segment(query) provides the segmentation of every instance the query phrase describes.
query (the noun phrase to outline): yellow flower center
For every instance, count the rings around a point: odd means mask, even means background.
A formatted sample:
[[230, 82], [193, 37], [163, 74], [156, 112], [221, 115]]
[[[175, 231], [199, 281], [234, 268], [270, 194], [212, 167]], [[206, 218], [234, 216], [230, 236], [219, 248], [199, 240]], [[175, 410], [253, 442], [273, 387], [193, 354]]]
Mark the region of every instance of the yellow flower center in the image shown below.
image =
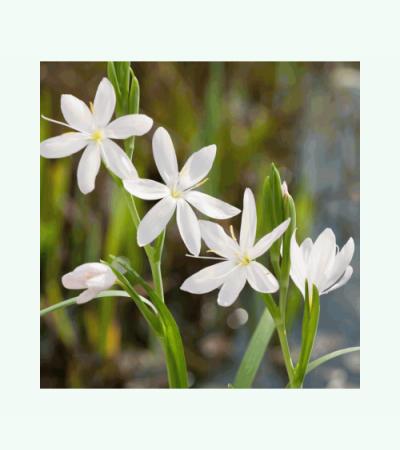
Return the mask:
[[180, 198], [182, 194], [182, 193], [174, 188], [175, 189], [171, 189], [171, 196], [176, 199]]
[[245, 255], [240, 258], [240, 264], [245, 266], [249, 264], [250, 264], [251, 260], [249, 257], [250, 256]]
[[100, 130], [96, 130], [92, 133], [91, 138], [91, 139], [98, 143], [102, 141], [104, 136], [102, 131]]

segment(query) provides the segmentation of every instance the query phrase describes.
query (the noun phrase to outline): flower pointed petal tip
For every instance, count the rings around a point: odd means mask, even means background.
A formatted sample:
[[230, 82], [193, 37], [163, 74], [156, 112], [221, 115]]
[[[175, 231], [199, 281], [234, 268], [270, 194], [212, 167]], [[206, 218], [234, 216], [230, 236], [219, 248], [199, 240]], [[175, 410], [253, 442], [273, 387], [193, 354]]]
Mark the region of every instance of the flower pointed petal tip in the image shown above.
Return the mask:
[[83, 149], [89, 142], [86, 136], [81, 133], [77, 132], [69, 132], [58, 136], [52, 137], [41, 142], [40, 147], [40, 153], [42, 157], [53, 159], [66, 157], [71, 155]]
[[82, 155], [78, 167], [77, 172], [77, 176], [78, 186], [82, 193], [86, 195], [93, 191], [95, 188], [95, 181], [98, 173], [100, 169], [101, 160], [100, 151], [96, 144], [90, 144], [85, 150]]
[[178, 228], [183, 241], [185, 245], [191, 254], [195, 256], [199, 255], [201, 248], [201, 238], [200, 227], [196, 216], [193, 210], [189, 204], [184, 200], [179, 200], [177, 203], [177, 216], [176, 216]]
[[93, 106], [93, 115], [96, 125], [96, 127], [101, 128], [105, 127], [109, 123], [111, 119], [115, 109], [116, 99], [114, 88], [110, 81], [105, 77], [104, 77], [99, 84], [96, 92], [94, 101]]
[[170, 187], [178, 180], [178, 166], [176, 154], [172, 140], [167, 130], [160, 126], [153, 135], [152, 146], [153, 156], [158, 170], [165, 183]]
[[153, 206], [142, 219], [139, 225], [137, 235], [137, 241], [139, 246], [142, 247], [155, 240], [166, 227], [175, 211], [177, 202], [172, 197], [168, 196], [162, 199]]
[[197, 272], [184, 281], [180, 288], [182, 290], [195, 294], [202, 294], [210, 292], [215, 289], [219, 288], [224, 282], [227, 277], [235, 266], [234, 262], [228, 261], [223, 261], [207, 267]]
[[240, 213], [239, 209], [227, 203], [209, 195], [195, 190], [192, 190], [184, 194], [184, 197], [191, 205], [204, 214], [215, 219], [219, 219], [222, 220], [230, 218]]
[[124, 179], [123, 182], [124, 187], [128, 192], [137, 197], [146, 200], [158, 200], [163, 198], [169, 195], [169, 189], [163, 184], [149, 179], [133, 178], [128, 179]]
[[256, 205], [254, 195], [250, 188], [246, 188], [244, 193], [243, 202], [243, 206], [241, 222], [240, 234], [240, 238], [239, 242], [242, 249], [249, 248], [253, 246], [255, 241], [257, 224], [257, 218]]
[[105, 129], [106, 136], [113, 139], [126, 139], [133, 136], [141, 136], [147, 133], [151, 128], [153, 124], [153, 120], [149, 117], [143, 114], [130, 114], [128, 115], [122, 116], [109, 123]]
[[219, 292], [217, 300], [218, 305], [225, 307], [231, 306], [237, 299], [244, 287], [246, 283], [246, 269], [243, 267], [238, 267], [232, 271], [226, 278]]
[[63, 94], [61, 97], [61, 107], [62, 113], [67, 123], [73, 128], [79, 131], [89, 133], [93, 131], [94, 122], [93, 120], [93, 116], [87, 105], [82, 101], [76, 97], [70, 94]]
[[81, 293], [77, 298], [76, 303], [80, 305], [83, 304], [84, 304], [94, 299], [99, 292], [97, 289], [95, 289], [89, 288]]

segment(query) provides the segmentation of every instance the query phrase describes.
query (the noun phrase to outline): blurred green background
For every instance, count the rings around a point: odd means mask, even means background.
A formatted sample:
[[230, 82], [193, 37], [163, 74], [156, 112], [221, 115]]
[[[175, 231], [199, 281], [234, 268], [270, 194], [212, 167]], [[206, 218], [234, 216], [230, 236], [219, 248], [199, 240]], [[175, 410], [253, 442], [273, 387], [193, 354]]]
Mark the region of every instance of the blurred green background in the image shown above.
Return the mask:
[[[328, 225], [335, 231], [340, 248], [351, 235], [355, 240], [354, 276], [346, 286], [321, 299], [321, 322], [314, 353], [315, 357], [339, 348], [359, 344], [359, 63], [221, 62], [139, 62], [132, 65], [141, 87], [140, 111], [154, 118], [155, 125], [149, 134], [136, 139], [134, 162], [141, 176], [158, 179], [151, 151], [151, 138], [157, 126], [163, 126], [171, 133], [181, 166], [192, 152], [214, 142], [218, 148], [216, 161], [203, 190], [241, 208], [243, 191], [248, 186], [258, 193], [272, 161], [276, 163], [295, 200], [298, 214], [298, 237], [309, 235], [314, 238]], [[128, 300], [107, 299], [47, 315], [41, 319], [41, 388], [66, 387], [167, 387], [162, 352], [149, 333], [134, 304]], [[81, 263], [98, 260], [110, 254], [128, 256], [136, 268], [150, 278], [149, 267], [142, 251], [137, 245], [124, 200], [103, 168], [97, 178], [95, 191], [85, 197], [79, 192], [76, 182], [76, 171], [79, 155], [57, 160], [41, 159], [41, 308], [70, 297], [75, 293], [63, 289], [60, 279], [62, 275]], [[181, 329], [193, 387], [225, 387], [232, 381], [262, 308], [261, 302], [249, 288], [243, 291], [239, 302], [226, 309], [216, 306], [216, 292], [202, 296], [189, 295], [178, 290], [184, 279], [207, 264], [184, 256], [186, 251], [178, 235], [175, 223], [171, 222], [168, 228], [163, 261], [163, 269], [166, 299]], [[41, 67], [41, 114], [61, 121], [60, 95], [69, 92], [87, 102], [92, 101], [98, 84], [106, 74], [106, 62], [42, 62]], [[308, 376], [304, 387], [359, 387], [359, 357], [358, 353], [346, 355], [323, 366]], [[254, 387], [283, 387], [285, 372], [279, 348], [273, 340], [256, 380]], [[293, 320], [291, 346], [295, 354], [299, 345], [299, 321], [295, 311], [300, 301], [297, 291], [292, 287], [290, 297]], [[66, 131], [63, 127], [41, 120], [41, 140]], [[150, 202], [138, 204], [142, 214], [151, 206]], [[237, 228], [241, 218], [235, 218], [230, 222]]]

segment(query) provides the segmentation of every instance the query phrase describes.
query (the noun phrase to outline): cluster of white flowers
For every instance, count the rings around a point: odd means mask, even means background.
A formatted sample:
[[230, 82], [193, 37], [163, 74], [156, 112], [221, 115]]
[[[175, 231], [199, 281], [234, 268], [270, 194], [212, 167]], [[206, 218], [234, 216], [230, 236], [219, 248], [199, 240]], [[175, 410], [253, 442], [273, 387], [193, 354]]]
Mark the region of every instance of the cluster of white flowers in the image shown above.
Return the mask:
[[[265, 293], [276, 292], [280, 286], [272, 272], [255, 260], [265, 253], [288, 229], [290, 218], [255, 243], [257, 224], [256, 206], [253, 193], [249, 188], [245, 189], [239, 243], [232, 230], [230, 237], [219, 224], [198, 219], [192, 207], [211, 218], [222, 220], [230, 218], [240, 213], [239, 209], [211, 196], [196, 190], [205, 182], [216, 155], [216, 145], [209, 145], [192, 154], [179, 172], [175, 149], [167, 131], [160, 127], [155, 131], [152, 142], [153, 158], [164, 184], [157, 181], [140, 178], [132, 162], [123, 150], [111, 139], [123, 139], [148, 133], [153, 124], [152, 119], [142, 114], [132, 114], [123, 116], [111, 121], [115, 109], [116, 99], [114, 88], [108, 79], [104, 78], [98, 87], [93, 104], [88, 105], [71, 95], [62, 95], [61, 100], [61, 110], [67, 123], [46, 119], [75, 130], [41, 142], [41, 156], [48, 158], [61, 158], [85, 149], [78, 166], [77, 177], [79, 189], [85, 194], [93, 191], [102, 160], [107, 168], [122, 180], [126, 190], [138, 198], [158, 201], [141, 220], [137, 232], [138, 246], [144, 246], [155, 240], [163, 231], [176, 211], [177, 225], [184, 244], [192, 255], [196, 257], [200, 254], [202, 240], [217, 257], [201, 258], [222, 260], [190, 276], [181, 286], [182, 290], [198, 294], [206, 293], [219, 288], [218, 304], [229, 307], [238, 297], [247, 281], [254, 290]], [[328, 228], [318, 238], [314, 244], [308, 237], [299, 247], [293, 234], [291, 241], [291, 277], [304, 296], [305, 283], [314, 284], [322, 295], [345, 284], [351, 276], [353, 270], [349, 265], [354, 252], [354, 243], [352, 239], [337, 254], [335, 236]], [[102, 263], [89, 263], [81, 265], [62, 278], [63, 285], [69, 289], [86, 289], [78, 298], [78, 303], [86, 302], [114, 284], [116, 279], [110, 268]], [[286, 182], [283, 191], [287, 193]]]

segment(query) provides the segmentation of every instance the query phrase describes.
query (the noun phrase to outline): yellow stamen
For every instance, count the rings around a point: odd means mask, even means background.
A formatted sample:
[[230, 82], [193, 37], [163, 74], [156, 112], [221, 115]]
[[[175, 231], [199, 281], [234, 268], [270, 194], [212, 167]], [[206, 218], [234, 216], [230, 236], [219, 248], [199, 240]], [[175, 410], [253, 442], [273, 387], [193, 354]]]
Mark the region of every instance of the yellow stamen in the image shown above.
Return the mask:
[[180, 198], [182, 194], [180, 194], [182, 193], [174, 189], [171, 191], [171, 195], [172, 197], [178, 199], [176, 198]]
[[232, 237], [236, 242], [237, 240], [237, 239], [235, 235], [234, 230], [232, 225], [229, 226], [230, 233]]
[[247, 255], [246, 255], [242, 257], [240, 261], [240, 262], [242, 265], [246, 265], [250, 264], [251, 260]]
[[93, 132], [91, 136], [91, 139], [98, 143], [103, 140], [103, 132], [101, 130], [97, 130]]

